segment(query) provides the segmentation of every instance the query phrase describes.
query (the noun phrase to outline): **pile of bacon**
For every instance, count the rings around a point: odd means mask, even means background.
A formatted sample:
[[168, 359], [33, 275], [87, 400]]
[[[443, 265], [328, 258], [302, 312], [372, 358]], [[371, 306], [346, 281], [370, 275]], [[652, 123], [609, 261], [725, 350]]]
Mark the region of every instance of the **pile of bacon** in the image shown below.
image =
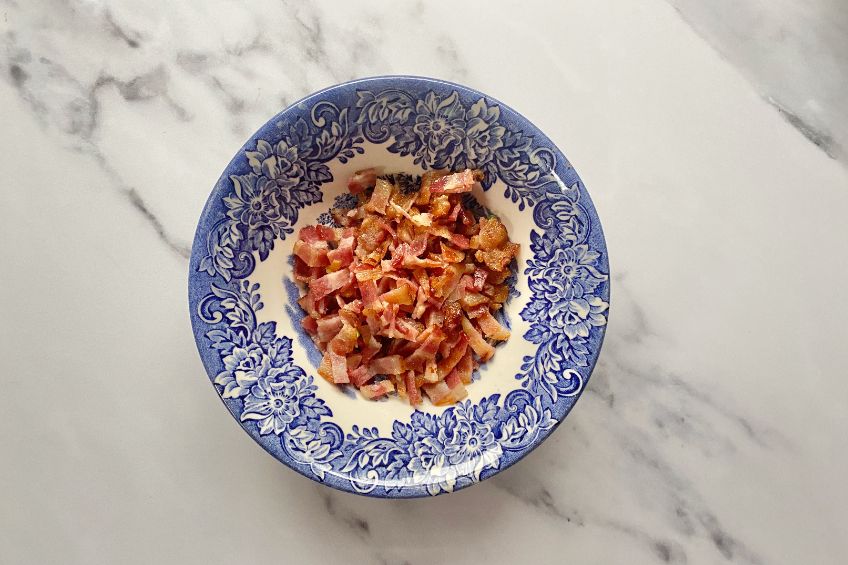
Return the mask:
[[316, 225], [303, 228], [294, 246], [295, 278], [309, 288], [299, 302], [307, 314], [301, 323], [324, 354], [318, 373], [331, 383], [354, 385], [368, 399], [376, 399], [394, 391], [414, 405], [422, 403], [422, 390], [435, 405], [452, 404], [466, 397], [473, 370], [494, 355], [493, 343], [507, 339], [511, 334], [492, 316], [508, 298], [509, 290], [505, 283], [519, 246], [510, 242], [505, 226], [495, 217], [477, 219], [462, 203], [462, 194], [470, 192], [483, 173], [468, 169], [456, 173], [428, 172], [419, 179], [404, 174], [378, 177], [373, 169], [357, 172], [347, 183], [351, 193], [357, 195], [358, 207], [333, 212], [338, 228]]

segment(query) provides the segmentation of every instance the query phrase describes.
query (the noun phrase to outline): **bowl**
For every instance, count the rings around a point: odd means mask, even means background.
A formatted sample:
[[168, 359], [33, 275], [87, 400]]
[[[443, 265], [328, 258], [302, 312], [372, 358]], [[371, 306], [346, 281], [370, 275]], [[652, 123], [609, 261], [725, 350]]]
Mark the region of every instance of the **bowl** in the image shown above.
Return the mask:
[[[190, 258], [189, 305], [195, 340], [206, 371], [223, 403], [242, 428], [269, 453], [296, 472], [336, 489], [382, 498], [406, 498], [450, 493], [479, 482], [514, 464], [547, 438], [574, 406], [589, 379], [602, 345], [609, 307], [609, 267], [601, 224], [584, 185], [564, 154], [534, 125], [509, 107], [481, 92], [441, 80], [407, 76], [385, 76], [352, 81], [317, 92], [281, 111], [252, 136], [226, 167], [201, 213]], [[447, 408], [426, 403], [415, 410], [397, 397], [373, 403], [316, 375], [321, 355], [300, 326], [299, 288], [293, 281], [292, 247], [298, 230], [305, 225], [332, 221], [328, 212], [347, 203], [346, 180], [355, 170], [380, 166], [384, 171], [418, 173], [430, 169], [481, 168], [486, 177], [473, 194], [482, 206], [501, 217], [513, 241], [520, 243], [517, 274], [502, 316], [513, 334], [474, 378], [467, 400]]]

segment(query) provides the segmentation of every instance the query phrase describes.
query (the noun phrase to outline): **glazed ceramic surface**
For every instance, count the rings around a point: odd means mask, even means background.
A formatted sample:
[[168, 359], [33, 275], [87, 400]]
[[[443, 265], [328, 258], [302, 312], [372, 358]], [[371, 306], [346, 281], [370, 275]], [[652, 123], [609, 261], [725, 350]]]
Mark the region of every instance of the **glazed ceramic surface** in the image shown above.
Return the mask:
[[[568, 413], [588, 380], [601, 346], [609, 308], [609, 271], [602, 230], [586, 190], [565, 156], [530, 122], [489, 96], [455, 84], [414, 77], [378, 77], [335, 86], [300, 101], [270, 120], [233, 159], [212, 192], [200, 220], [191, 256], [189, 299], [197, 344], [207, 370], [226, 406], [247, 432], [276, 458], [302, 474], [337, 488], [380, 497], [412, 497], [450, 492], [479, 481], [516, 462], [544, 439]], [[476, 375], [466, 400], [452, 407], [438, 408], [426, 403], [417, 410], [396, 398], [373, 403], [363, 399], [352, 388], [333, 385], [316, 376], [321, 354], [301, 328], [302, 311], [296, 303], [302, 291], [293, 280], [292, 248], [299, 228], [316, 222], [332, 224], [328, 210], [352, 205], [345, 180], [357, 170], [376, 166], [387, 172], [480, 168], [487, 174], [469, 202], [499, 216], [522, 251], [501, 320], [513, 333]]]

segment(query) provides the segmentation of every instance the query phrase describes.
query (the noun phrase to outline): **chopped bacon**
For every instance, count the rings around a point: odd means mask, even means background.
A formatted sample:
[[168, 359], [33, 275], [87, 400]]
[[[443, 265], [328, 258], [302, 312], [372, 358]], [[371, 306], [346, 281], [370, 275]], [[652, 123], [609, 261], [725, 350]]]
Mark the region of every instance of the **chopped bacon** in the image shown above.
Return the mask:
[[313, 281], [309, 284], [310, 296], [316, 300], [322, 298], [335, 291], [345, 286], [351, 282], [351, 273], [346, 268], [338, 271], [327, 274]]
[[392, 355], [372, 360], [369, 366], [369, 372], [373, 375], [394, 375], [401, 374], [405, 369], [402, 358], [398, 355]]
[[421, 394], [416, 382], [415, 372], [410, 370], [406, 374], [405, 378], [404, 378], [407, 396], [411, 405], [414, 406], [421, 404], [422, 400]]
[[462, 327], [469, 339], [470, 346], [483, 362], [487, 361], [494, 353], [494, 349], [491, 345], [487, 343], [479, 332], [464, 315], [461, 320]]
[[374, 167], [356, 172], [348, 181], [348, 190], [353, 194], [357, 194], [368, 188], [375, 186], [377, 176]]
[[478, 292], [482, 292], [485, 284], [488, 273], [486, 270], [479, 268], [475, 270], [473, 278], [473, 288]]
[[348, 374], [350, 381], [350, 383], [358, 387], [360, 387], [364, 385], [374, 377], [368, 372], [368, 367], [364, 365], [359, 365], [356, 369], [350, 370]]
[[384, 179], [377, 179], [375, 188], [370, 200], [365, 206], [366, 211], [370, 211], [385, 215], [387, 205], [388, 205], [392, 190], [392, 184]]
[[511, 334], [493, 317], [509, 296], [507, 267], [519, 248], [508, 239], [505, 226], [494, 216], [478, 220], [461, 199], [482, 177], [483, 172], [468, 170], [453, 173], [426, 171], [417, 190], [412, 190], [406, 177], [401, 183], [396, 176], [377, 178], [373, 168], [357, 172], [349, 181], [349, 191], [360, 195], [358, 208], [332, 211], [339, 228], [318, 225], [302, 228], [294, 245], [294, 280], [307, 284], [307, 293], [297, 301], [308, 314], [300, 323], [324, 354], [317, 373], [328, 382], [355, 386], [365, 398], [376, 399], [393, 392], [414, 406], [420, 405], [425, 395], [436, 405], [449, 405], [464, 399], [475, 368], [494, 354], [493, 342], [505, 340]]
[[390, 380], [385, 380], [378, 383], [365, 385], [359, 389], [365, 398], [372, 400], [376, 398], [384, 396], [396, 389]]
[[454, 369], [453, 372], [457, 373], [463, 384], [470, 384], [472, 381], [472, 375], [474, 366], [472, 356], [470, 351], [466, 351], [466, 353], [462, 358]]
[[446, 337], [442, 330], [435, 327], [429, 335], [414, 353], [407, 358], [407, 365], [412, 368], [419, 368], [427, 361], [435, 359], [440, 344]]
[[355, 239], [352, 235], [341, 239], [337, 248], [326, 253], [326, 257], [330, 262], [330, 263], [339, 267], [346, 267], [353, 262], [354, 254], [353, 250]]
[[431, 193], [436, 194], [459, 193], [470, 192], [475, 182], [475, 175], [471, 170], [467, 169], [466, 170], [448, 175], [435, 180], [430, 185], [430, 189]]
[[297, 240], [294, 245], [294, 254], [304, 262], [309, 267], [319, 267], [329, 265], [328, 250], [328, 245], [327, 241], [321, 241], [307, 242], [303, 240]]
[[344, 384], [350, 382], [347, 367], [347, 358], [343, 355], [330, 350], [326, 353], [329, 355], [333, 381], [337, 384]]
[[314, 243], [320, 241], [330, 241], [334, 242], [338, 239], [336, 230], [320, 224], [312, 226], [307, 226], [301, 229], [299, 233], [299, 239], [307, 243]]
[[478, 324], [485, 335], [490, 338], [501, 341], [508, 339], [511, 335], [509, 331], [505, 328], [494, 318], [490, 312], [486, 311], [476, 318]]
[[318, 319], [317, 322], [317, 335], [320, 341], [327, 342], [334, 338], [342, 328], [343, 323], [339, 314]]
[[311, 335], [315, 335], [317, 333], [318, 327], [316, 319], [310, 316], [305, 316], [301, 321], [301, 325], [305, 331]]
[[465, 356], [469, 342], [468, 337], [462, 333], [459, 341], [453, 348], [448, 355], [444, 357], [438, 364], [438, 373], [440, 378], [443, 378], [453, 370], [464, 356]]

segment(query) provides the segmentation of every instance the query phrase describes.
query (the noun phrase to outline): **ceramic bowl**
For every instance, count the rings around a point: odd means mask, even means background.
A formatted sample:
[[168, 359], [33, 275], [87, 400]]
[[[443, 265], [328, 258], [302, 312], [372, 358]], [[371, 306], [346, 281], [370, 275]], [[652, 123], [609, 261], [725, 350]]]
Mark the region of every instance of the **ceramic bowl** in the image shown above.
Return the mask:
[[[484, 93], [444, 81], [417, 77], [391, 76], [364, 79], [334, 86], [304, 98], [270, 119], [232, 159], [215, 185], [199, 220], [190, 260], [189, 301], [196, 346], [215, 389], [238, 424], [271, 455], [300, 474], [337, 489], [378, 497], [401, 498], [449, 493], [484, 480], [518, 461], [551, 434], [573, 407], [590, 377], [602, 344], [609, 307], [609, 269], [602, 227], [583, 183], [567, 159], [539, 129], [515, 111]], [[346, 179], [356, 170], [379, 166], [386, 172], [420, 173], [428, 169], [483, 168], [487, 177], [474, 195], [480, 204], [503, 219], [512, 240], [520, 244], [517, 274], [503, 318], [513, 335], [475, 376], [467, 400], [450, 407], [436, 407], [426, 402], [417, 410], [395, 397], [376, 403], [319, 378], [316, 371], [321, 355], [299, 325], [303, 314], [296, 302], [300, 290], [292, 280], [292, 249], [298, 230], [305, 225], [332, 221], [327, 211], [347, 203]]]

